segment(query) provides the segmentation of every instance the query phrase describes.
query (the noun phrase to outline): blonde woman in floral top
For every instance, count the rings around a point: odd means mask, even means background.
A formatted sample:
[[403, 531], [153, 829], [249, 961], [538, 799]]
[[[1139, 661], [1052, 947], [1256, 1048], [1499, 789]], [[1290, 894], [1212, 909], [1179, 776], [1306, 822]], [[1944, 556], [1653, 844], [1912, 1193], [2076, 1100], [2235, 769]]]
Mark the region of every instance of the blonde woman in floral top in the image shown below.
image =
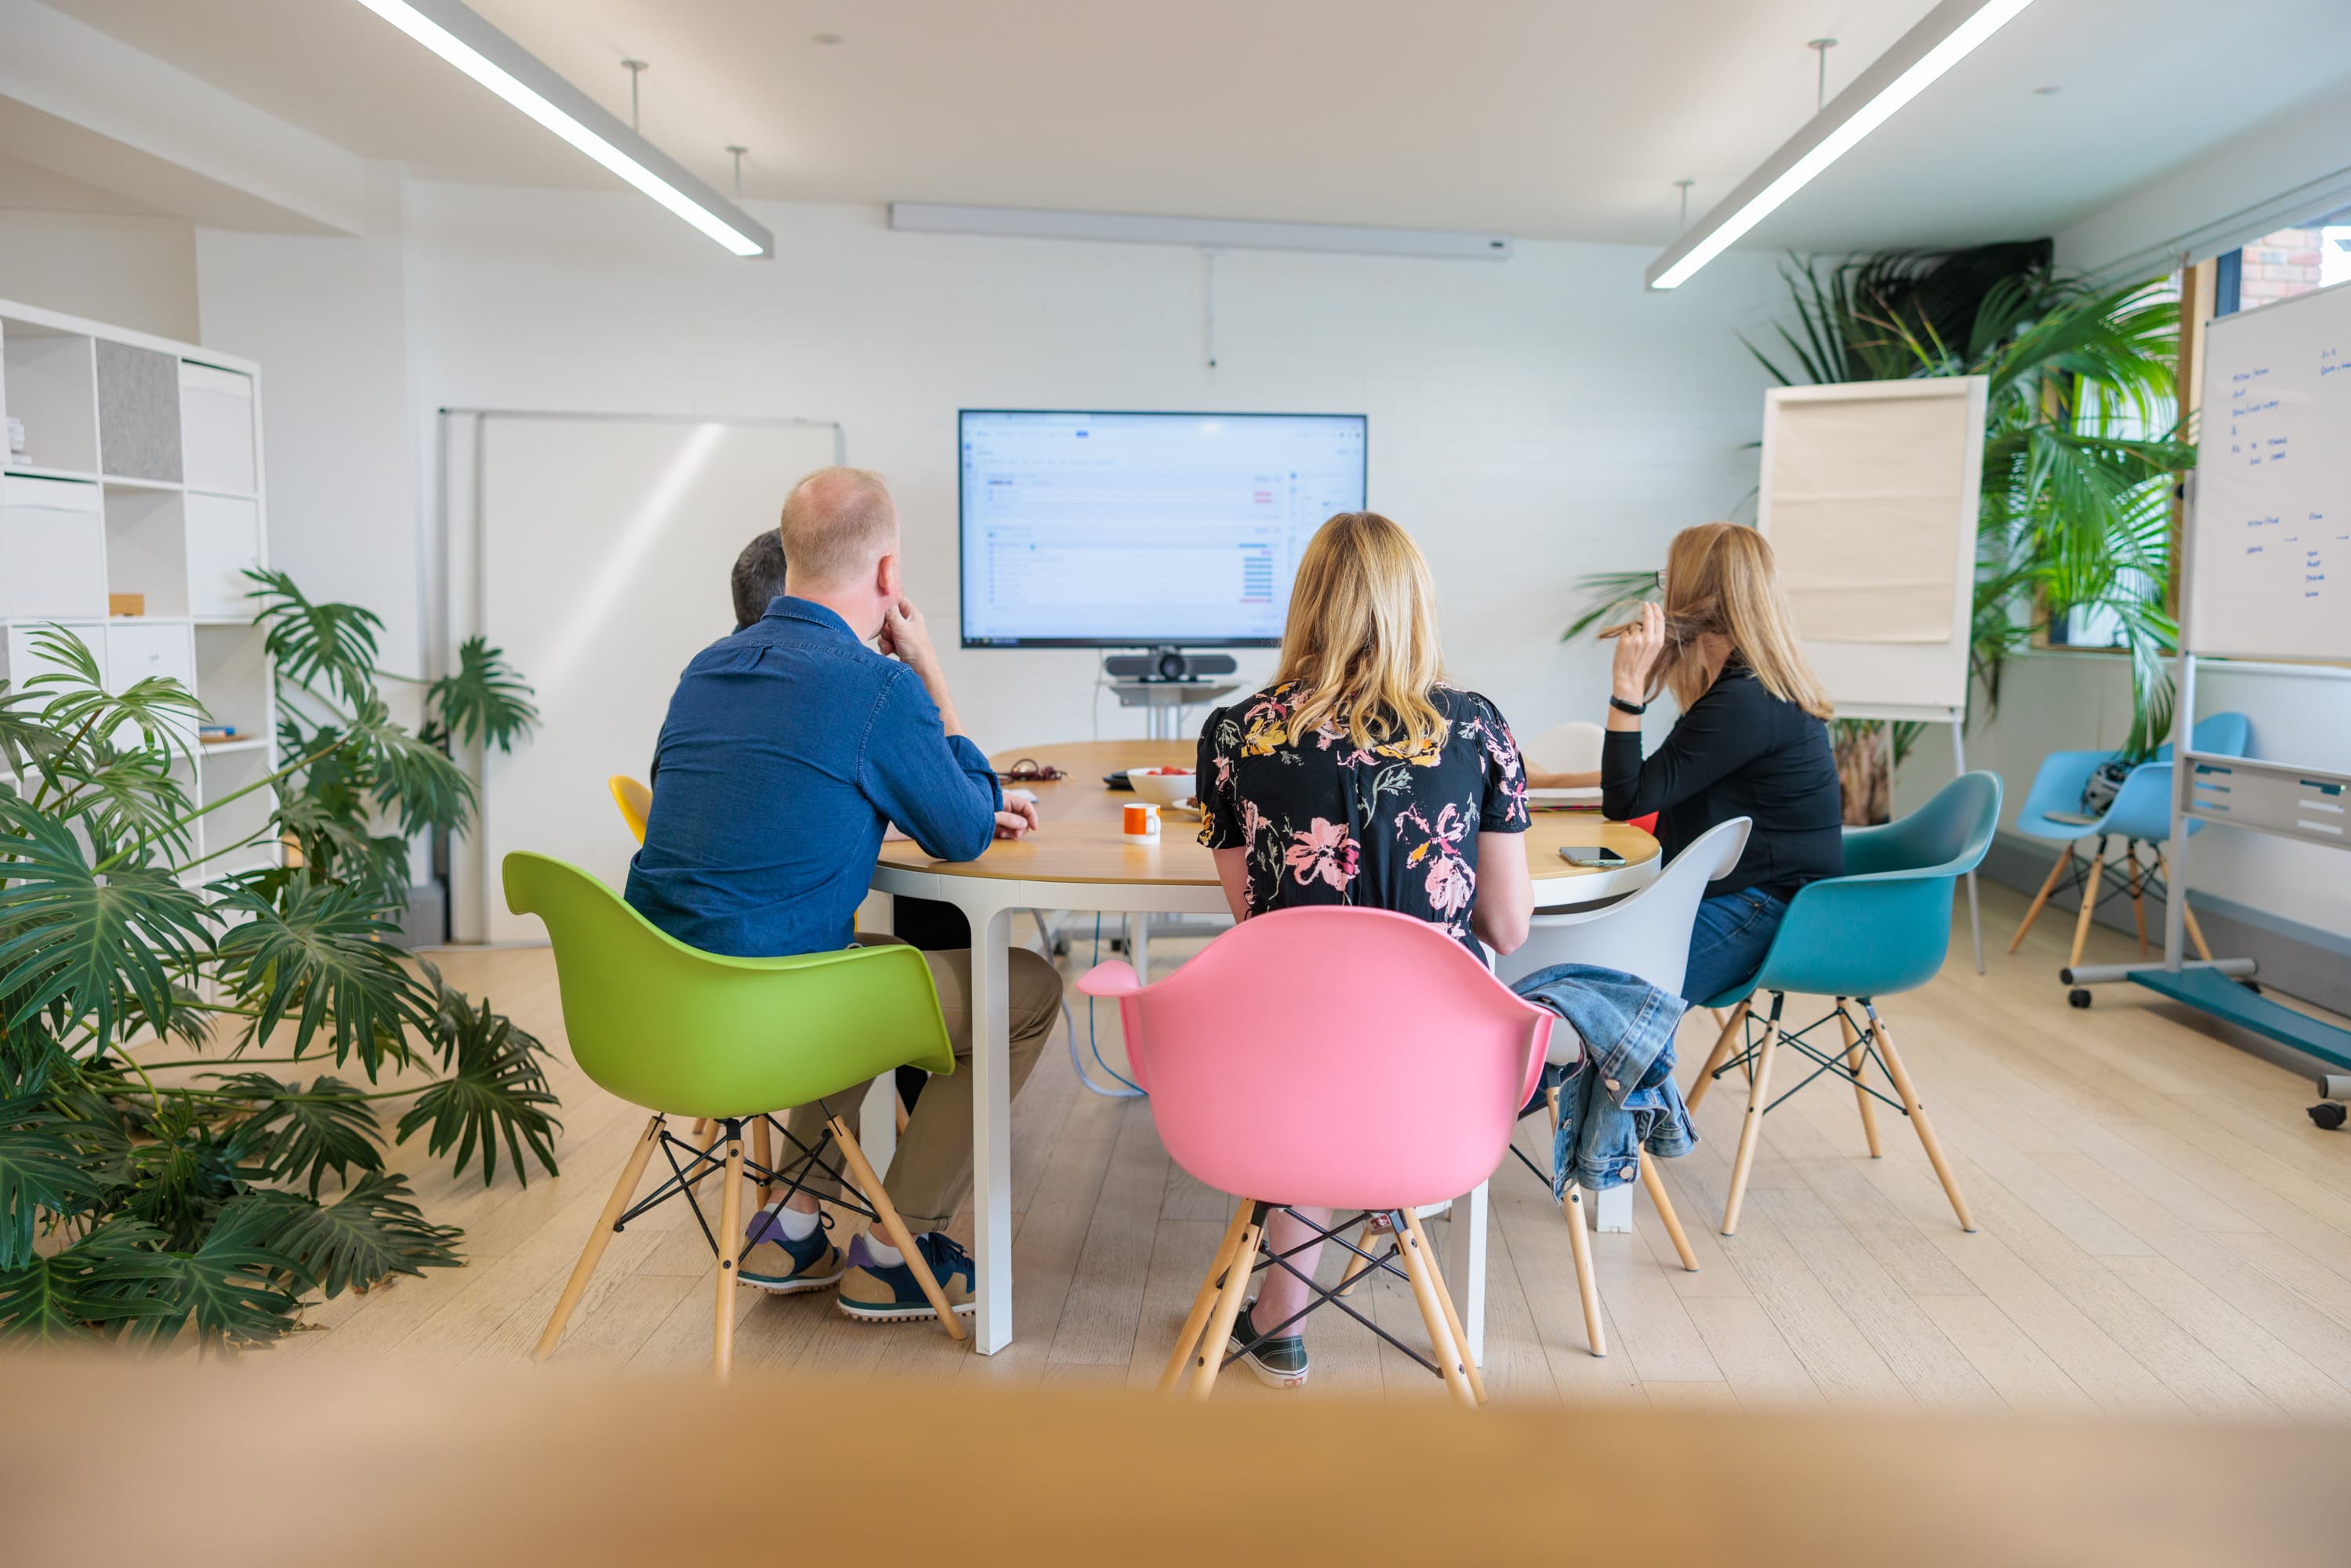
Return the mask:
[[[1309, 542], [1295, 580], [1276, 681], [1263, 692], [1210, 715], [1198, 745], [1203, 831], [1236, 920], [1286, 906], [1344, 904], [1399, 911], [1432, 924], [1483, 956], [1479, 942], [1508, 954], [1526, 939], [1532, 910], [1532, 883], [1519, 836], [1528, 829], [1525, 771], [1508, 723], [1486, 697], [1443, 685], [1433, 582], [1423, 555], [1401, 527], [1376, 513], [1351, 513], [1330, 518]], [[1235, 1324], [1233, 1350], [1258, 1339], [1253, 1322], [1277, 1327], [1306, 1304], [1306, 1286], [1285, 1271], [1270, 1270], [1257, 1302]], [[1280, 1387], [1303, 1384], [1308, 1371], [1302, 1336], [1259, 1342], [1243, 1358], [1260, 1381]], [[1269, 1225], [1268, 1249], [1286, 1252], [1312, 1235], [1284, 1215]], [[1291, 1260], [1310, 1277], [1318, 1249]]]

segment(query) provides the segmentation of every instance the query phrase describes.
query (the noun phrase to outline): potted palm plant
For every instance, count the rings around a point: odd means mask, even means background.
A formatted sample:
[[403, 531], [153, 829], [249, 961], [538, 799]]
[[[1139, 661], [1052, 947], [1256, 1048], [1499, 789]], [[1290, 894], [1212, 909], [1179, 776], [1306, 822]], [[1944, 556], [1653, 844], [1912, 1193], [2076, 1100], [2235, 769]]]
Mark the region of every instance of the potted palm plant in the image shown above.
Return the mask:
[[[236, 794], [196, 807], [176, 770], [201, 708], [179, 684], [156, 677], [109, 693], [88, 649], [62, 629], [36, 634], [53, 672], [0, 690], [0, 1338], [240, 1346], [266, 1342], [297, 1326], [305, 1301], [457, 1262], [458, 1231], [426, 1219], [402, 1176], [385, 1169], [385, 1143], [422, 1134], [431, 1153], [494, 1179], [503, 1147], [518, 1179], [532, 1162], [552, 1172], [555, 1122], [538, 1041], [400, 950], [392, 920], [406, 894], [407, 833], [466, 826], [475, 793], [445, 751], [450, 736], [508, 747], [536, 723], [526, 691], [492, 648], [470, 646], [457, 674], [427, 688], [421, 730], [393, 721], [378, 682], [375, 616], [358, 606], [312, 602], [284, 575], [258, 573], [256, 592], [280, 685], [282, 767]], [[275, 803], [264, 824], [238, 842], [196, 855], [196, 820], [264, 789]], [[206, 863], [266, 840], [285, 844], [284, 863], [222, 874]]]
[[[1990, 384], [1970, 662], [1986, 715], [1996, 710], [2007, 657], [2089, 611], [2112, 628], [2131, 662], [2134, 707], [2126, 752], [2141, 757], [2160, 743], [2169, 727], [2174, 625], [2167, 606], [2173, 488], [2195, 458], [2180, 429], [2176, 381], [2178, 305], [2168, 281], [2099, 287], [2055, 271], [2045, 241], [1935, 253], [1886, 252], [1826, 265], [1794, 257], [1783, 267], [1795, 313], [1771, 350], [1748, 346], [1781, 385], [1980, 374]], [[1884, 821], [1890, 798], [1882, 726], [1840, 722], [1834, 733], [1850, 821]], [[1585, 576], [1587, 607], [1564, 634], [1574, 638], [1610, 614], [1654, 574], [1637, 571]], [[1896, 726], [1893, 752], [1897, 762], [1919, 733], [1917, 726]]]

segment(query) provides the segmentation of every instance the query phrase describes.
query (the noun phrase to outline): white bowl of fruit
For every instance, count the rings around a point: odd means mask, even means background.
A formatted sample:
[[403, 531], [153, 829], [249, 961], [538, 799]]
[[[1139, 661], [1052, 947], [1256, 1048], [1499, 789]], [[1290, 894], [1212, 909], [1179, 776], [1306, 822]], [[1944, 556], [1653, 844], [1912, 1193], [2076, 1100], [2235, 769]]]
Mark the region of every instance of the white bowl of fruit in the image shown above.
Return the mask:
[[1129, 768], [1126, 776], [1137, 799], [1164, 807], [1180, 806], [1188, 803], [1196, 793], [1196, 772], [1192, 768]]

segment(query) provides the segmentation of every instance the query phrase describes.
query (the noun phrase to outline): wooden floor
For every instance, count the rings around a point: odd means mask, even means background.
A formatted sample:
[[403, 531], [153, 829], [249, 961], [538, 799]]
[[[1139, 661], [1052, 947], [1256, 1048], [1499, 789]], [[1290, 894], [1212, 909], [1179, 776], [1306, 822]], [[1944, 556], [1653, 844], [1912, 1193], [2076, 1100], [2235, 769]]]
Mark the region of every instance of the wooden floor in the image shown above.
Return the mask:
[[[2070, 1010], [2054, 976], [2072, 922], [2045, 919], [2017, 957], [2001, 955], [2022, 900], [1985, 889], [1991, 974], [1976, 977], [1960, 946], [1939, 980], [1886, 1010], [1982, 1228], [1963, 1235], [1904, 1120], [1882, 1110], [1885, 1158], [1868, 1159], [1851, 1093], [1825, 1079], [1769, 1117], [1739, 1236], [1716, 1235], [1744, 1095], [1727, 1080], [1702, 1107], [1700, 1147], [1663, 1169], [1704, 1267], [1682, 1272], [1645, 1198], [1636, 1200], [1635, 1233], [1594, 1238], [1611, 1354], [1587, 1354], [1565, 1227], [1543, 1187], [1513, 1163], [1496, 1176], [1487, 1380], [1497, 1400], [1622, 1398], [1666, 1403], [2069, 1408], [2296, 1418], [2351, 1413], [2351, 1136], [2312, 1127], [2309, 1081], [2222, 1043], [2193, 1017], [2128, 986], [2103, 988], [2092, 1011]], [[1102, 1101], [1077, 1088], [1058, 1038], [1015, 1112], [1016, 1342], [1004, 1354], [981, 1358], [925, 1325], [872, 1327], [841, 1319], [827, 1295], [782, 1299], [739, 1291], [737, 1366], [837, 1374], [1149, 1385], [1229, 1212], [1224, 1201], [1171, 1167], [1144, 1103]], [[324, 1304], [280, 1355], [513, 1364], [524, 1359], [643, 1120], [563, 1065], [563, 1178], [483, 1185], [427, 1173], [420, 1184], [432, 1218], [465, 1226], [469, 1267]], [[670, 1205], [615, 1239], [559, 1356], [567, 1364], [699, 1371], [708, 1358], [712, 1281], [705, 1243], [681, 1205]], [[1228, 1377], [1218, 1397], [1442, 1396], [1438, 1383], [1354, 1325], [1326, 1312], [1311, 1324], [1312, 1384], [1289, 1396]], [[514, 950], [436, 955], [448, 977], [554, 1043], [562, 1036], [548, 953]], [[1422, 1332], [1408, 1291], [1392, 1281], [1370, 1292], [1378, 1321], [1409, 1343]], [[1681, 1039], [1685, 1083], [1712, 1039], [1701, 1014]], [[2091, 957], [2122, 958], [2129, 942], [2099, 931]], [[1163, 944], [1162, 966], [1194, 949]]]

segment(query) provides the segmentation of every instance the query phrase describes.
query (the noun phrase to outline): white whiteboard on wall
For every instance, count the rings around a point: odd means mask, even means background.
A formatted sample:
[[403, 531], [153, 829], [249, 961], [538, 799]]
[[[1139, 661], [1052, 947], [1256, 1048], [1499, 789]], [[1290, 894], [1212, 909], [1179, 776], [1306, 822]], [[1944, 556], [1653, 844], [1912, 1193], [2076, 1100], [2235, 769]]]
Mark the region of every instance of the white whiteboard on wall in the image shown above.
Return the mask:
[[801, 476], [839, 460], [839, 429], [830, 423], [503, 414], [479, 416], [472, 485], [476, 570], [475, 625], [529, 681], [544, 722], [526, 744], [482, 758], [479, 841], [483, 934], [490, 941], [539, 940], [540, 924], [506, 912], [496, 869], [508, 851], [530, 850], [573, 862], [621, 889], [635, 846], [607, 790], [611, 774], [646, 779], [659, 728], [680, 673], [695, 653], [734, 629], [728, 578], [737, 555], [759, 529], [776, 527], [784, 497]]
[[2199, 451], [2187, 583], [2188, 646], [2199, 655], [2351, 660], [2351, 284], [2214, 319], [2206, 336]]
[[1757, 528], [1771, 539], [1805, 650], [1842, 717], [1951, 720], [1965, 710], [1988, 382], [1968, 377], [1769, 389], [1766, 396]]

